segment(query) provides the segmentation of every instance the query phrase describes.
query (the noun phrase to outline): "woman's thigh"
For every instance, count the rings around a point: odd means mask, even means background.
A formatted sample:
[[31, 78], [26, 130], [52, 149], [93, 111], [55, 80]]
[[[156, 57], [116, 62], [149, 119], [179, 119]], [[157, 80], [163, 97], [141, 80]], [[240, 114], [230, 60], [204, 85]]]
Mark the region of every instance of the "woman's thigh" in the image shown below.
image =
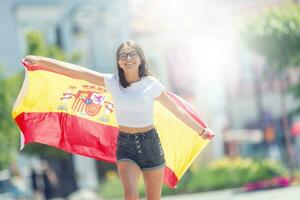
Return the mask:
[[121, 180], [125, 194], [125, 195], [128, 194], [136, 193], [137, 195], [137, 186], [140, 174], [141, 174], [141, 169], [136, 164], [129, 161], [122, 161], [117, 164], [117, 165], [119, 176]]
[[146, 192], [146, 196], [147, 200], [160, 200], [162, 187], [163, 181], [164, 167], [161, 168], [153, 170], [143, 170], [143, 175], [145, 186]]

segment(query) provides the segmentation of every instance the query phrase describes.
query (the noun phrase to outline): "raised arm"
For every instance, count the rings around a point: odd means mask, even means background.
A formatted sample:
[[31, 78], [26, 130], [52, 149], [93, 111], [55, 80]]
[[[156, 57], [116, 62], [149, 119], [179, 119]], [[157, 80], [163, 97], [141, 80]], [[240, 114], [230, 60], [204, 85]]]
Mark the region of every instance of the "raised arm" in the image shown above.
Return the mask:
[[104, 80], [104, 75], [100, 73], [96, 72], [80, 66], [65, 62], [45, 57], [39, 56], [28, 55], [23, 58], [23, 61], [30, 65], [32, 67], [38, 67], [47, 70], [59, 73], [64, 74], [73, 78], [81, 79], [97, 85], [105, 87]]
[[199, 125], [187, 112], [180, 107], [172, 100], [170, 98], [167, 94], [165, 90], [160, 96], [155, 99], [160, 102], [162, 104], [169, 110], [174, 114], [187, 125], [195, 131], [204, 139], [212, 139], [215, 135], [215, 133], [211, 130], [208, 128], [204, 128]]

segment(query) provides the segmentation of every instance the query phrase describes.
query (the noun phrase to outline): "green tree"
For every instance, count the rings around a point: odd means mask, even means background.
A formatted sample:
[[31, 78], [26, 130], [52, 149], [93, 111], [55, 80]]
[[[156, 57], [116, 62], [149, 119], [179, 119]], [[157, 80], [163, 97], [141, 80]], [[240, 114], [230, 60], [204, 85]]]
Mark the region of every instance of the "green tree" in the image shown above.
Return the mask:
[[[241, 28], [241, 33], [248, 47], [260, 55], [264, 56], [270, 69], [277, 72], [277, 74], [281, 81], [281, 109], [282, 113], [285, 137], [287, 144], [287, 150], [289, 157], [289, 165], [290, 169], [294, 168], [293, 153], [289, 131], [289, 126], [287, 118], [285, 97], [284, 95], [286, 91], [286, 83], [287, 67], [298, 67], [300, 63], [300, 9], [299, 5], [291, 1], [284, 2], [286, 3], [268, 8], [251, 21]], [[299, 84], [291, 90], [296, 97], [300, 98], [300, 89]]]
[[55, 44], [47, 44], [45, 41], [44, 37], [41, 32], [35, 31], [31, 31], [26, 34], [26, 44], [27, 48], [26, 53], [28, 55], [36, 55], [49, 57], [60, 60], [70, 62], [74, 62], [74, 63], [78, 62], [81, 58], [81, 54], [78, 52], [71, 53], [70, 55], [63, 52], [63, 51], [60, 47]]
[[264, 56], [270, 66], [280, 69], [297, 66], [300, 62], [300, 7], [298, 4], [288, 1], [282, 5], [273, 6], [272, 8], [268, 8], [254, 19], [242, 27], [242, 35], [246, 42], [248, 46], [256, 52]]
[[20, 90], [23, 78], [23, 73], [19, 73], [15, 75], [8, 78], [3, 78], [1, 71], [3, 71], [4, 67], [0, 67], [0, 88], [1, 86], [0, 93], [0, 139], [1, 143], [0, 148], [0, 170], [7, 168], [10, 162], [16, 158], [18, 146], [19, 131], [12, 118], [11, 117], [11, 111], [15, 99], [19, 90]]

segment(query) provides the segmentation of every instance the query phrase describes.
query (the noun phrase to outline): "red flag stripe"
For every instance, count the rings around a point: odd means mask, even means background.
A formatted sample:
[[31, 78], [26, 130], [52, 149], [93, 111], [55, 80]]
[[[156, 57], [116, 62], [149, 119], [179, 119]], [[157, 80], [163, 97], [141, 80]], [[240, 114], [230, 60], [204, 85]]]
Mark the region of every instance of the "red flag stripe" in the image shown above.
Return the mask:
[[175, 171], [172, 171], [167, 165], [164, 170], [164, 182], [167, 186], [171, 188], [175, 188], [178, 182], [178, 179], [174, 172]]
[[117, 137], [118, 133], [118, 128], [116, 127], [104, 125], [65, 113], [59, 112], [46, 112], [44, 113], [22, 113], [16, 117], [16, 121], [24, 135], [26, 144], [34, 142], [45, 144], [64, 150], [71, 153], [75, 153], [113, 163], [116, 161], [115, 154]]
[[207, 127], [206, 123], [207, 124], [203, 119], [200, 114], [191, 104], [187, 102], [183, 99], [176, 95], [170, 92], [167, 92], [168, 96], [173, 100], [177, 103], [176, 104], [189, 113], [192, 118], [198, 123], [199, 123], [200, 126], [204, 128], [208, 128]]

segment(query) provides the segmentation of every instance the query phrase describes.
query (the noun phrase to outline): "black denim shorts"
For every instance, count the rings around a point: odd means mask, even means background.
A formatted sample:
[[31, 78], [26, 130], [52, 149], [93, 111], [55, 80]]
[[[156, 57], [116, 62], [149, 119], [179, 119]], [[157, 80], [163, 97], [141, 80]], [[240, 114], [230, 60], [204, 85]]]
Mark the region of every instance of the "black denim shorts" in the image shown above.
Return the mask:
[[117, 151], [116, 149], [117, 162], [125, 161], [129, 161], [134, 163], [138, 165], [142, 170], [148, 170], [161, 168], [165, 166], [165, 162], [164, 153], [160, 142], [159, 137], [155, 128], [151, 129], [151, 130], [134, 134], [127, 133], [120, 131], [117, 140]]

